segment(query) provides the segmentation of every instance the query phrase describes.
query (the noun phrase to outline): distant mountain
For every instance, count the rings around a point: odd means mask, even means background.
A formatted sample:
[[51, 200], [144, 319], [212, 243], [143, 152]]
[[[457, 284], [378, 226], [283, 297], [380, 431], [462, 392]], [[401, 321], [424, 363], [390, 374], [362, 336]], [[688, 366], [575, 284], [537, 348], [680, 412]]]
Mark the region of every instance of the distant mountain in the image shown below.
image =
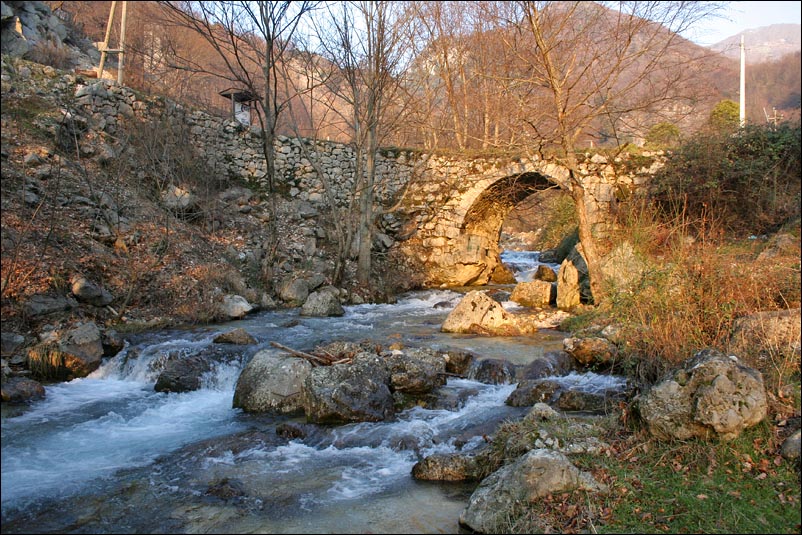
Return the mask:
[[759, 63], [776, 60], [787, 54], [802, 50], [802, 24], [775, 24], [748, 30], [739, 33], [710, 46], [711, 49], [720, 52], [727, 57], [740, 58], [740, 41], [743, 34], [745, 42], [747, 63]]

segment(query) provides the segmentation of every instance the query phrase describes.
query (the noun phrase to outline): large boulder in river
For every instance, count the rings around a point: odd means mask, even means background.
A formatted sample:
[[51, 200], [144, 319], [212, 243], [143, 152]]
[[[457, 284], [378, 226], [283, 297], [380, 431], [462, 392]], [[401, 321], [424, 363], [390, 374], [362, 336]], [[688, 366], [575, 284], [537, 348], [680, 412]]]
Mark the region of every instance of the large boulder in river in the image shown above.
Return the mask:
[[554, 402], [559, 396], [559, 394], [562, 390], [562, 386], [555, 380], [545, 379], [526, 380], [520, 381], [515, 389], [508, 397], [505, 401], [506, 404], [514, 407], [533, 406], [538, 403], [544, 403], [549, 404]]
[[230, 319], [240, 319], [253, 310], [253, 307], [243, 296], [233, 295], [225, 295], [220, 306], [221, 311], [224, 316]]
[[474, 290], [468, 293], [447, 317], [441, 328], [442, 332], [500, 335], [520, 335], [521, 331], [514, 316], [505, 311], [501, 304], [490, 297], [483, 291]]
[[570, 310], [579, 305], [581, 301], [580, 288], [580, 276], [579, 272], [572, 262], [566, 259], [561, 265], [558, 272], [556, 304], [559, 309], [564, 310]]
[[530, 505], [551, 494], [569, 492], [578, 489], [598, 492], [606, 490], [588, 473], [582, 472], [568, 460], [564, 454], [547, 449], [533, 449], [514, 462], [503, 467], [484, 479], [472, 495], [467, 506], [460, 516], [459, 524], [481, 534], [496, 532], [503, 518], [517, 505]]
[[469, 378], [485, 384], [508, 384], [514, 381], [517, 371], [515, 365], [510, 362], [503, 359], [498, 359], [490, 358], [479, 360], [474, 362], [468, 371], [467, 376]]
[[539, 264], [533, 278], [535, 280], [550, 282], [557, 282], [557, 275], [552, 268], [543, 264]]
[[552, 292], [556, 293], [556, 288], [549, 282], [538, 280], [534, 280], [530, 282], [521, 282], [516, 285], [511, 295], [510, 300], [527, 307], [547, 307], [552, 299]]
[[397, 350], [383, 355], [390, 368], [390, 387], [392, 391], [415, 395], [427, 393], [446, 383], [446, 361], [443, 355], [429, 349], [407, 349], [403, 351]]
[[456, 350], [447, 350], [444, 355], [444, 359], [446, 363], [446, 372], [452, 374], [463, 376], [467, 375], [474, 364], [478, 360], [476, 355], [468, 351]]
[[412, 477], [419, 480], [436, 481], [456, 481], [479, 480], [486, 474], [485, 467], [489, 463], [488, 455], [483, 455], [456, 453], [444, 453], [427, 456], [415, 464], [412, 469]]
[[743, 429], [756, 425], [767, 415], [767, 399], [761, 372], [741, 364], [735, 356], [726, 356], [715, 349], [706, 349], [699, 352], [682, 366], [641, 396], [639, 405], [640, 413], [652, 435], [660, 439], [719, 438], [726, 441], [736, 438]]
[[244, 357], [242, 348], [238, 345], [226, 344], [212, 344], [203, 348], [193, 349], [173, 350], [162, 353], [152, 361], [148, 368], [152, 371], [159, 373], [155, 387], [155, 391], [172, 392], [187, 392], [197, 390], [206, 385], [213, 388], [218, 375], [212, 372], [217, 364], [236, 365], [241, 362]]
[[539, 379], [551, 376], [559, 376], [566, 375], [576, 368], [576, 362], [572, 356], [565, 351], [547, 351], [543, 356], [532, 361], [518, 370], [517, 377], [518, 381]]
[[303, 406], [309, 422], [321, 424], [336, 424], [365, 421], [382, 421], [392, 416], [394, 412], [394, 402], [389, 386], [391, 371], [384, 358], [374, 353], [363, 352], [356, 355], [350, 363], [313, 368], [305, 381], [302, 393]]
[[325, 317], [332, 316], [343, 316], [345, 312], [339, 301], [339, 290], [335, 287], [331, 286], [327, 286], [310, 294], [309, 294], [306, 300], [301, 307], [300, 315], [305, 316]]
[[0, 398], [4, 402], [10, 402], [14, 403], [23, 402], [44, 398], [45, 396], [45, 390], [42, 384], [32, 379], [20, 377], [12, 377], [4, 379], [0, 388]]
[[213, 340], [214, 343], [222, 344], [243, 345], [252, 345], [257, 343], [257, 340], [245, 330], [241, 328], [238, 328], [231, 331], [219, 334]]
[[160, 392], [188, 392], [198, 390], [202, 385], [202, 378], [204, 374], [211, 370], [211, 364], [205, 357], [198, 355], [183, 355], [176, 351], [168, 357], [164, 364], [164, 368], [157, 379], [154, 390]]
[[233, 401], [233, 407], [242, 409], [247, 412], [261, 413], [266, 412], [293, 413], [302, 411], [302, 392], [303, 386], [312, 369], [311, 364], [305, 360], [280, 354], [272, 350], [263, 350], [256, 353], [244, 368], [237, 381]]

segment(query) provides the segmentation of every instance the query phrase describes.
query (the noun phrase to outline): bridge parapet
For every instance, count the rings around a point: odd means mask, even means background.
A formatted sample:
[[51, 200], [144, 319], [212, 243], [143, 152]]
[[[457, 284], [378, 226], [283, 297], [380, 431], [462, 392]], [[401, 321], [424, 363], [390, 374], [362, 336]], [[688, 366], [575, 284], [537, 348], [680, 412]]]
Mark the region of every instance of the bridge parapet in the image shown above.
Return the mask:
[[[515, 205], [534, 192], [554, 185], [568, 189], [568, 171], [555, 159], [539, 159], [463, 158], [425, 155], [411, 150], [383, 149], [377, 159], [377, 201], [385, 208], [399, 204], [392, 228], [381, 227], [393, 236], [384, 241], [420, 263], [430, 285], [450, 285], [485, 284], [500, 263], [498, 241], [504, 218]], [[130, 89], [100, 81], [91, 85], [75, 85], [76, 103], [94, 128], [114, 135], [120, 123], [131, 118], [169, 120], [184, 124], [188, 137], [216, 172], [257, 184], [266, 182], [267, 172], [258, 129], [245, 129], [238, 123], [188, 109], [165, 99], [139, 99]], [[353, 147], [335, 142], [278, 136], [275, 145], [276, 186], [298, 210], [307, 204], [321, 219], [327, 216], [329, 204], [318, 169], [333, 187], [335, 203], [345, 207], [354, 193], [355, 155]], [[585, 188], [589, 217], [596, 233], [602, 234], [610, 225], [610, 215], [621, 197], [643, 186], [662, 164], [659, 156], [639, 167], [622, 165], [625, 154], [612, 163], [600, 155], [585, 154], [578, 168]]]

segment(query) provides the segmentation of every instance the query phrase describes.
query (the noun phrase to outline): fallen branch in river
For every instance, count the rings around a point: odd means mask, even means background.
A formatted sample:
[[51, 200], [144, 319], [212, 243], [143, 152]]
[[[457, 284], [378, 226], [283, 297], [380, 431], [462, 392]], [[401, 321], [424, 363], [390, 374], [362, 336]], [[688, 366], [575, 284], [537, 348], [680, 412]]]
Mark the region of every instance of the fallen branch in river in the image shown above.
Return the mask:
[[314, 365], [328, 365], [332, 364], [331, 360], [315, 355], [290, 348], [279, 343], [271, 340], [270, 344], [275, 347], [289, 353], [294, 356], [306, 359], [306, 360], [311, 362]]

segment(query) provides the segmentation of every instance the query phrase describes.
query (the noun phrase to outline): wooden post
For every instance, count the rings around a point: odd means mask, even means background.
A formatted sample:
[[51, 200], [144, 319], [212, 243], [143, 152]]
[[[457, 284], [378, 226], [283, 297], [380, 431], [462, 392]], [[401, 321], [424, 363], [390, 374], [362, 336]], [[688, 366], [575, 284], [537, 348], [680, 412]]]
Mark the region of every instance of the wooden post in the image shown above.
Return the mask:
[[103, 48], [101, 51], [101, 55], [99, 67], [98, 78], [102, 80], [104, 66], [109, 43], [111, 29], [113, 22], [116, 5], [117, 1], [112, 1], [111, 5], [109, 18], [107, 24], [105, 36], [103, 43]]
[[122, 85], [123, 83], [124, 61], [125, 47], [126, 21], [127, 17], [127, 1], [122, 1], [122, 7], [121, 24], [118, 69], [118, 84]]
[[101, 57], [98, 71], [98, 78], [102, 80], [107, 54], [112, 53], [119, 53], [118, 64], [118, 70], [117, 81], [122, 86], [124, 74], [124, 63], [125, 45], [127, 12], [127, 1], [122, 1], [121, 23], [119, 48], [110, 50], [109, 45], [111, 30], [113, 24], [116, 5], [117, 1], [112, 1], [106, 31], [105, 38], [102, 44]]

